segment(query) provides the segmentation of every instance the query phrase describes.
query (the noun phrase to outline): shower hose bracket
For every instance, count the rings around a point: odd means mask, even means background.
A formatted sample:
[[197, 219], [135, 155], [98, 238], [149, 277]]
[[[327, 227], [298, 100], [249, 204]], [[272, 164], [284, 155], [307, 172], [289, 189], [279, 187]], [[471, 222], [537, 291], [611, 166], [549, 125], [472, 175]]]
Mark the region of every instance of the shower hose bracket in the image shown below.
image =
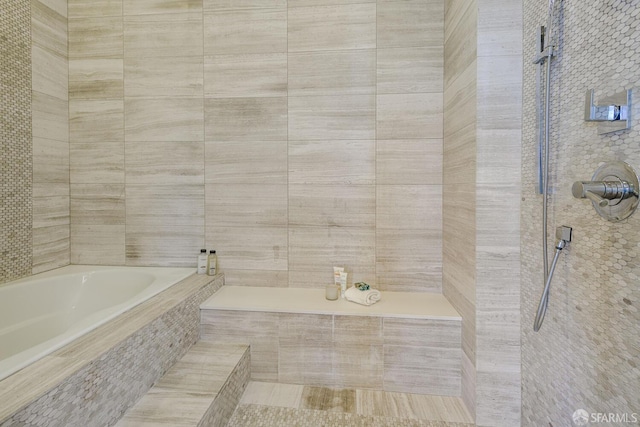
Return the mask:
[[611, 95], [611, 96], [600, 99], [600, 104], [596, 106], [594, 96], [594, 90], [591, 89], [586, 91], [585, 102], [585, 121], [598, 122], [598, 134], [604, 134], [629, 129], [631, 124], [632, 90], [628, 90]]

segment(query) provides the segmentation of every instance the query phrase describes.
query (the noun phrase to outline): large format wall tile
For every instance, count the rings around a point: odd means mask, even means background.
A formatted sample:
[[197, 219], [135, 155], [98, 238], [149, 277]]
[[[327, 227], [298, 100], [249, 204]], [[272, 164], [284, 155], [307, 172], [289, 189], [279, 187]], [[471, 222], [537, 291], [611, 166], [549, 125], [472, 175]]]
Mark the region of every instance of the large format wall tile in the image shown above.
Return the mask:
[[123, 11], [124, 15], [139, 15], [158, 14], [169, 13], [192, 12], [202, 12], [202, 0], [184, 0], [178, 1], [152, 0], [123, 0]]
[[341, 95], [339, 96], [319, 96], [289, 97], [289, 140], [298, 140], [341, 139], [375, 139], [376, 125], [375, 120], [376, 114], [375, 97], [371, 95]]
[[442, 170], [443, 146], [442, 139], [419, 139], [397, 140], [386, 140], [378, 139], [376, 145], [376, 181], [377, 185], [400, 184], [442, 184]]
[[70, 257], [71, 263], [78, 264], [121, 265], [125, 263], [125, 189], [124, 184], [72, 184], [70, 188], [71, 196], [70, 210], [71, 214], [71, 222]]
[[321, 226], [344, 227], [375, 227], [375, 187], [371, 185], [310, 185], [290, 184], [288, 197], [289, 205], [289, 226]]
[[440, 230], [400, 229], [378, 229], [376, 236], [376, 282], [379, 289], [389, 291], [441, 292], [442, 286], [442, 234]]
[[105, 142], [95, 143], [73, 142], [70, 145], [70, 182], [75, 184], [88, 183], [124, 183], [125, 179], [124, 158], [124, 142]]
[[367, 140], [297, 141], [290, 139], [288, 162], [289, 171], [288, 175], [290, 184], [364, 184], [371, 185], [375, 184], [375, 140]]
[[332, 266], [342, 265], [346, 266], [353, 272], [359, 272], [373, 270], [375, 261], [375, 227], [315, 227], [289, 226], [289, 269], [301, 271], [332, 271]]
[[69, 196], [62, 194], [51, 195], [45, 196], [41, 196], [34, 192], [33, 203], [33, 229], [54, 226], [69, 226]]
[[258, 9], [246, 9], [222, 10], [204, 14], [205, 36], [204, 54], [208, 55], [221, 54], [238, 54], [287, 52], [287, 11], [282, 8], [260, 8]]
[[195, 256], [204, 243], [204, 185], [126, 185], [126, 265], [146, 265], [191, 266], [195, 263]]
[[40, 1], [35, 0], [31, 2], [31, 39], [32, 45], [36, 45], [65, 58], [69, 56], [67, 48], [68, 40], [67, 34], [68, 32], [68, 26], [67, 17]]
[[202, 160], [204, 156], [204, 144], [200, 142], [136, 142], [128, 141], [125, 145], [125, 167], [127, 184], [176, 185], [204, 184], [204, 166]]
[[68, 0], [68, 11], [69, 17], [93, 17], [116, 16], [122, 16], [123, 12], [123, 0]]
[[456, 323], [432, 320], [393, 319], [385, 318], [383, 326], [384, 348], [384, 389], [391, 391], [404, 391], [400, 387], [408, 382], [413, 386], [412, 393], [450, 395], [459, 395], [460, 389], [461, 352], [460, 347], [460, 325]]
[[32, 108], [32, 131], [33, 137], [36, 137], [61, 141], [65, 141], [69, 140], [69, 128], [70, 124], [69, 115], [69, 110], [70, 106], [67, 101], [34, 91], [32, 95], [31, 110]]
[[121, 59], [95, 58], [69, 59], [69, 98], [74, 99], [105, 99], [122, 98], [124, 85], [123, 60]]
[[84, 17], [82, 18], [72, 18], [68, 20], [69, 32], [69, 58], [122, 58], [123, 54], [123, 25], [121, 17], [102, 17], [90, 18]]
[[419, 94], [386, 94], [377, 96], [377, 138], [384, 139], [427, 138], [443, 138], [443, 99], [441, 93], [421, 93]]
[[447, 39], [444, 57], [444, 63], [447, 70], [452, 70], [444, 76], [444, 81], [445, 87], [447, 87], [476, 60], [477, 54], [477, 30], [476, 28], [478, 8], [474, 3], [468, 3], [460, 15], [460, 19], [453, 27], [451, 34]]
[[279, 271], [271, 270], [227, 269], [224, 270], [225, 274], [225, 285], [234, 286], [254, 286], [277, 287], [288, 287], [288, 271], [282, 270]]
[[513, 2], [505, 3], [494, 0], [488, 0], [486, 7], [482, 7], [478, 9], [478, 56], [521, 55], [523, 50], [522, 41], [522, 23], [518, 18], [523, 16], [523, 2]]
[[409, 0], [405, 1], [379, 1], [377, 7], [377, 48], [402, 47], [442, 47], [444, 26], [443, 20], [444, 14], [444, 2], [437, 0]]
[[294, 7], [313, 6], [332, 5], [356, 3], [376, 3], [376, 0], [288, 0], [288, 5], [290, 8]]
[[52, 183], [61, 183], [69, 185], [69, 141], [59, 141], [35, 137], [33, 139], [33, 169], [32, 178], [34, 183], [39, 183], [43, 184]]
[[68, 84], [68, 68], [66, 56], [61, 56], [41, 47], [34, 45], [31, 51], [33, 72], [32, 79], [32, 90], [63, 100], [67, 100], [69, 91]]
[[319, 315], [309, 314], [305, 315], [280, 313], [279, 318], [278, 340], [279, 348], [279, 358], [278, 381], [284, 383], [319, 385], [329, 385], [334, 382], [332, 352], [333, 317], [329, 315]]
[[32, 274], [36, 274], [70, 264], [69, 263], [70, 233], [69, 224], [41, 227], [34, 227], [32, 231], [33, 235], [33, 259]]
[[287, 239], [287, 227], [262, 226], [248, 227], [216, 227], [210, 217], [211, 213], [207, 211], [206, 247], [215, 248], [223, 256], [219, 258], [219, 266], [222, 270], [227, 269], [287, 270], [288, 266]]
[[208, 184], [206, 188], [206, 210], [210, 220], [208, 224], [216, 227], [227, 226], [276, 226], [287, 227], [287, 185], [259, 184]]
[[204, 137], [203, 116], [203, 99], [181, 98], [126, 98], [125, 103], [125, 141], [203, 141]]
[[443, 74], [444, 70], [442, 46], [434, 46], [430, 47], [424, 47], [377, 49], [377, 94], [392, 93], [441, 93], [443, 89]]
[[203, 0], [203, 6], [205, 11], [211, 11], [241, 9], [279, 8], [283, 9], [287, 7], [287, 0], [235, 0], [231, 1], [227, 0]]
[[71, 224], [70, 253], [70, 263], [75, 264], [106, 265], [124, 265], [126, 261], [125, 252], [125, 225], [79, 225]]
[[137, 15], [124, 17], [124, 57], [129, 58], [152, 57], [169, 57], [202, 56], [203, 52], [203, 31], [202, 14], [193, 12], [187, 13], [173, 13], [154, 15]]
[[354, 318], [350, 316], [334, 316], [333, 333], [333, 360], [334, 382], [332, 386], [383, 389], [383, 346], [382, 329], [383, 319], [379, 317], [362, 317], [357, 319], [358, 326], [354, 328]]
[[289, 96], [328, 95], [348, 95], [371, 94], [375, 92], [376, 78], [375, 72], [376, 68], [376, 49], [364, 49], [362, 50], [325, 51], [319, 51], [292, 53], [288, 54], [288, 75], [289, 83], [288, 92]]
[[251, 184], [287, 184], [287, 140], [280, 141], [221, 141], [205, 142], [205, 182], [219, 184], [228, 183]]
[[70, 188], [70, 210], [72, 223], [76, 225], [125, 225], [125, 188], [123, 184], [114, 184], [110, 185], [98, 184], [73, 184]]
[[406, 391], [405, 383], [411, 383], [411, 392], [418, 394], [431, 394], [455, 396], [460, 395], [460, 349], [446, 349], [423, 346], [384, 345], [384, 372], [383, 389], [391, 391]]
[[385, 229], [408, 229], [437, 230], [441, 229], [442, 215], [442, 187], [435, 185], [379, 185], [377, 189], [377, 227]]
[[287, 98], [283, 97], [276, 98], [244, 98], [222, 99], [205, 99], [205, 115], [206, 139], [226, 141], [237, 140], [285, 140], [287, 136]]
[[367, 49], [376, 47], [376, 5], [371, 3], [336, 5], [308, 7], [293, 7], [289, 8], [288, 25], [288, 52], [321, 50], [356, 49]]
[[204, 92], [206, 97], [226, 98], [235, 97], [270, 97], [287, 95], [287, 53], [266, 53], [264, 54], [220, 55], [206, 56], [204, 68], [205, 88]]
[[278, 313], [246, 312], [215, 310], [202, 310], [201, 315], [201, 337], [203, 341], [231, 343], [251, 344], [251, 352], [253, 356], [251, 362], [251, 374], [253, 379], [267, 381], [278, 381], [279, 344], [278, 340], [280, 315]]
[[126, 97], [202, 97], [203, 87], [203, 56], [181, 57], [178, 61], [175, 57], [171, 57], [127, 57], [124, 63], [125, 84], [124, 89]]
[[71, 142], [86, 142], [99, 143], [103, 141], [119, 141], [124, 139], [124, 108], [122, 100], [73, 100], [69, 102], [69, 137]]

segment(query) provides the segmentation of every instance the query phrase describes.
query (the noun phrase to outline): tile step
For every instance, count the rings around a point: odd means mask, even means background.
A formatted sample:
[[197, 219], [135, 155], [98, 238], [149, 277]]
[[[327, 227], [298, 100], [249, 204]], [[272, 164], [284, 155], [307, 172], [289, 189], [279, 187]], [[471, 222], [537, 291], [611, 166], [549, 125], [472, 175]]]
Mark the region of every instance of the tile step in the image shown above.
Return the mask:
[[200, 341], [193, 346], [132, 408], [128, 410], [115, 427], [140, 427], [171, 426], [175, 427], [200, 426], [225, 426], [230, 418], [249, 381], [250, 373], [250, 354], [248, 345], [211, 343]]

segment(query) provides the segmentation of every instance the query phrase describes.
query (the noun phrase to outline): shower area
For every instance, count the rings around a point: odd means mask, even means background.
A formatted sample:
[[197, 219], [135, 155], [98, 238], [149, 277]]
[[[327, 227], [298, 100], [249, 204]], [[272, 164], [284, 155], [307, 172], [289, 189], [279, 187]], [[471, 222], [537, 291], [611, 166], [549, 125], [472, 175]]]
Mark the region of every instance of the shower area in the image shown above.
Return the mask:
[[557, 264], [544, 325], [537, 334], [531, 329], [544, 278], [540, 247], [542, 198], [536, 191], [535, 45], [538, 27], [546, 23], [547, 4], [543, 1], [501, 2], [490, 0], [246, 0], [238, 1], [208, 0], [13, 0], [1, 6], [3, 102], [3, 162], [2, 258], [0, 283], [71, 264], [192, 267], [200, 247], [216, 248], [227, 285], [322, 288], [332, 278], [332, 265], [346, 265], [353, 282], [364, 281], [383, 291], [442, 292], [462, 317], [462, 355], [460, 395], [479, 426], [571, 426], [573, 411], [634, 413], [639, 411], [639, 315], [638, 214], [615, 224], [600, 218], [587, 202], [571, 197], [572, 182], [589, 179], [601, 161], [621, 160], [640, 168], [638, 108], [634, 106], [631, 129], [603, 136], [583, 120], [584, 92], [589, 88], [604, 96], [640, 85], [639, 1], [563, 1], [558, 51], [552, 70], [549, 230], [563, 224], [573, 227], [573, 240]]

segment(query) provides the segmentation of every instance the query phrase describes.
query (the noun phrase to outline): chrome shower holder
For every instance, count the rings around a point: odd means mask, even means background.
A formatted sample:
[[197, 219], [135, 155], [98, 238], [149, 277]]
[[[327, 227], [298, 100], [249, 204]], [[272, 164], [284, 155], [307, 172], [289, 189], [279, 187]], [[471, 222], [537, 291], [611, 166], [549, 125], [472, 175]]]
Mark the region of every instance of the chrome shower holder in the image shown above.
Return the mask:
[[598, 214], [609, 221], [614, 222], [622, 221], [632, 215], [638, 207], [640, 186], [637, 172], [628, 164], [621, 161], [613, 161], [602, 164], [595, 172], [591, 181], [575, 181], [572, 187], [572, 195], [577, 198], [586, 198], [591, 200], [594, 208]]
[[594, 90], [591, 89], [586, 91], [585, 104], [585, 115], [584, 120], [598, 122], [598, 134], [604, 134], [629, 129], [631, 124], [632, 90], [628, 90], [611, 95], [600, 100], [601, 105], [596, 105], [594, 98]]

